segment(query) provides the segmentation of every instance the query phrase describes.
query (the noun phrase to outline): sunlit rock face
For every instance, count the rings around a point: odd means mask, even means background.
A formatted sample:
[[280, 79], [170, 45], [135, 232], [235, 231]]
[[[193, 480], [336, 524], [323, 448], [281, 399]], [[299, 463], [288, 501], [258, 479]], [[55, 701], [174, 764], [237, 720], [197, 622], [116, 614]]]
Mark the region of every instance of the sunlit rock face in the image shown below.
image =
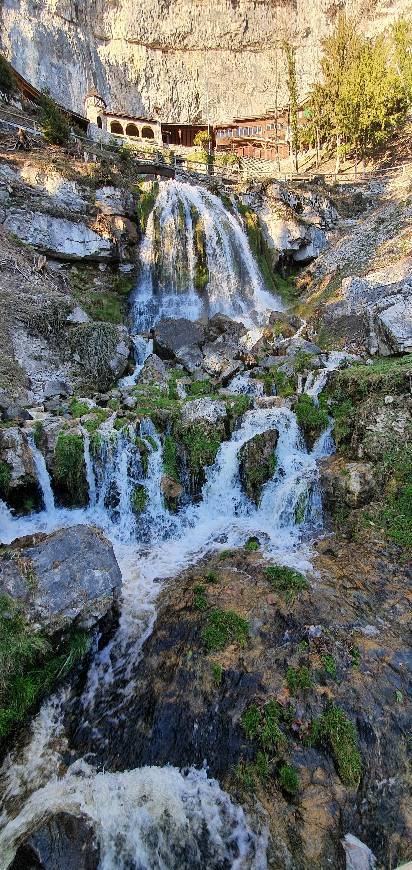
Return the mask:
[[91, 85], [96, 86], [110, 107], [134, 114], [155, 114], [172, 121], [189, 121], [205, 105], [207, 90], [212, 101], [210, 106], [213, 117], [219, 119], [266, 111], [275, 104], [277, 78], [280, 102], [286, 97], [284, 60], [280, 47], [283, 39], [292, 40], [298, 49], [297, 62], [302, 93], [306, 90], [318, 69], [322, 38], [331, 30], [339, 8], [346, 6], [348, 13], [357, 17], [361, 26], [373, 32], [383, 29], [400, 13], [410, 7], [410, 0], [379, 1], [363, 0], [314, 0], [310, 3], [299, 0], [184, 0], [87, 0], [82, 5], [72, 0], [3, 0], [1, 8], [1, 47], [19, 71], [38, 87], [48, 86], [56, 99], [78, 111], [83, 111], [83, 98]]

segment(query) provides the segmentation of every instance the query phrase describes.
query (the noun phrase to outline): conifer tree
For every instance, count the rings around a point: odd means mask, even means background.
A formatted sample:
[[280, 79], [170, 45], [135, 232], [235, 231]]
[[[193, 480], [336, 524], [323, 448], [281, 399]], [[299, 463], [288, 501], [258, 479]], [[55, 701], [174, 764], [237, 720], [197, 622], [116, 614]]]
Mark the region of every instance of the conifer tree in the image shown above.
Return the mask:
[[291, 147], [294, 160], [294, 165], [295, 171], [298, 171], [299, 130], [298, 123], [298, 94], [296, 70], [295, 49], [286, 41], [283, 46], [285, 52], [287, 64], [287, 85], [289, 93], [290, 117]]

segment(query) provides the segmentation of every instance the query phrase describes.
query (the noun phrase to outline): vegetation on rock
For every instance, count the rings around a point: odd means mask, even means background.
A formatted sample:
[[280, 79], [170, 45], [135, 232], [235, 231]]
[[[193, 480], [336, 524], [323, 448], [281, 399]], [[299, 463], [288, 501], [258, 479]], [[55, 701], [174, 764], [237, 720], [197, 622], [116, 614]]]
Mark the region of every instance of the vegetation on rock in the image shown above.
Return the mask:
[[41, 100], [41, 127], [44, 137], [50, 144], [57, 145], [64, 145], [68, 142], [70, 133], [69, 126], [63, 113], [48, 92], [43, 92]]
[[60, 432], [57, 439], [54, 456], [54, 475], [59, 487], [68, 497], [70, 504], [84, 505], [87, 501], [87, 483], [85, 474], [83, 438], [79, 435], [71, 433]]
[[148, 500], [148, 493], [145, 487], [141, 484], [137, 484], [134, 488], [131, 498], [133, 512], [137, 515], [141, 514], [144, 510], [147, 504]]
[[339, 776], [346, 785], [357, 788], [359, 784], [362, 771], [362, 764], [358, 746], [358, 738], [356, 729], [343, 710], [334, 704], [330, 704], [326, 711], [312, 723], [312, 738], [314, 742], [328, 747], [332, 754]]
[[326, 411], [316, 405], [313, 399], [309, 396], [305, 394], [301, 394], [298, 399], [294, 409], [300, 428], [310, 443], [313, 443], [316, 439], [328, 425], [328, 415]]
[[242, 617], [234, 611], [230, 610], [222, 610], [217, 608], [212, 610], [208, 616], [207, 626], [202, 630], [202, 640], [208, 652], [217, 651], [223, 649], [231, 643], [237, 643], [240, 647], [245, 646], [249, 636], [249, 626], [247, 620]]

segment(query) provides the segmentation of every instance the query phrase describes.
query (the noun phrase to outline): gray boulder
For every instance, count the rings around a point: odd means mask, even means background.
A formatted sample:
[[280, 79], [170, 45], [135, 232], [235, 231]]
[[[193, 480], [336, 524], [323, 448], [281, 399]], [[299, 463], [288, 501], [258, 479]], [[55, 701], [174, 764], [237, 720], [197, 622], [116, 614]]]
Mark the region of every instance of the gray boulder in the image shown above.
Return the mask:
[[88, 227], [86, 223], [73, 221], [41, 212], [29, 211], [22, 209], [16, 209], [8, 212], [4, 225], [8, 231], [13, 233], [24, 243], [32, 245], [45, 254], [66, 260], [101, 260], [110, 259], [116, 256], [116, 251], [112, 239], [101, 235]]
[[137, 379], [138, 384], [145, 384], [155, 382], [162, 385], [166, 385], [168, 380], [168, 374], [167, 369], [162, 359], [155, 354], [151, 354], [146, 360]]
[[96, 190], [95, 201], [96, 205], [104, 215], [123, 215], [129, 217], [133, 217], [136, 212], [136, 200], [132, 193], [124, 189], [118, 188], [111, 186], [105, 186]]
[[165, 318], [157, 323], [153, 330], [154, 340], [154, 352], [163, 359], [176, 359], [176, 355], [184, 348], [199, 347], [205, 340], [205, 331], [202, 325], [184, 318]]
[[181, 418], [184, 426], [187, 426], [195, 422], [217, 423], [227, 417], [227, 409], [225, 403], [221, 401], [208, 398], [200, 398], [186, 402], [182, 409], [182, 414]]
[[377, 488], [373, 472], [373, 466], [366, 462], [344, 462], [334, 456], [323, 464], [321, 470], [321, 482], [325, 507], [333, 510], [343, 505], [350, 508], [355, 509], [365, 506], [377, 496]]
[[100, 849], [95, 837], [95, 833], [91, 821], [81, 816], [73, 816], [65, 812], [59, 812], [51, 818], [43, 823], [34, 831], [28, 837], [19, 847], [9, 870], [58, 870], [97, 870], [100, 863]]
[[376, 859], [370, 848], [355, 836], [347, 833], [341, 841], [345, 852], [346, 862], [346, 870], [375, 870], [376, 866]]
[[42, 630], [49, 635], [65, 632], [73, 623], [81, 627], [89, 629], [98, 623], [116, 604], [121, 584], [121, 574], [110, 542], [95, 528], [80, 525], [61, 530], [46, 536], [35, 536], [15, 542], [13, 549], [0, 557], [0, 590], [22, 605], [28, 621], [35, 630]]
[[242, 446], [239, 452], [239, 472], [242, 485], [248, 497], [258, 506], [261, 498], [263, 487], [274, 475], [276, 468], [276, 457], [275, 452], [279, 436], [277, 429], [270, 429], [263, 433], [256, 435]]
[[44, 390], [44, 398], [65, 397], [71, 395], [73, 391], [71, 387], [65, 382], [61, 380], [51, 380], [46, 383]]

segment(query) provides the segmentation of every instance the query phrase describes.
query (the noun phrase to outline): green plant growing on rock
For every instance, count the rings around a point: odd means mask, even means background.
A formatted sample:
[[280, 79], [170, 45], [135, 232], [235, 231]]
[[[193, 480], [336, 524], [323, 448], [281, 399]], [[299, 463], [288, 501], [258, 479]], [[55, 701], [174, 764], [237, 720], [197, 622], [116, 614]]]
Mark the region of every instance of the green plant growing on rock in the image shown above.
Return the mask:
[[84, 452], [83, 439], [80, 435], [69, 433], [60, 432], [57, 439], [54, 457], [54, 472], [56, 480], [62, 489], [66, 491], [70, 498], [71, 503], [76, 504], [83, 504], [87, 502], [87, 485], [84, 462]]
[[265, 574], [269, 581], [274, 591], [285, 593], [288, 600], [292, 600], [300, 593], [309, 589], [309, 584], [304, 575], [296, 570], [286, 566], [274, 565], [265, 569]]
[[216, 571], [212, 571], [207, 572], [205, 576], [205, 579], [207, 583], [216, 583], [218, 579], [218, 576]]
[[331, 678], [335, 680], [337, 676], [337, 668], [335, 660], [332, 654], [325, 654], [320, 657], [325, 671]]
[[4, 57], [0, 54], [0, 91], [8, 96], [15, 90], [16, 84], [13, 74], [9, 65]]
[[242, 715], [241, 722], [243, 728], [248, 739], [252, 740], [256, 738], [260, 731], [262, 720], [262, 715], [260, 710], [256, 704], [252, 704]]
[[264, 751], [280, 751], [285, 748], [287, 741], [285, 736], [280, 728], [279, 723], [281, 712], [279, 705], [274, 701], [270, 699], [261, 710], [255, 703], [246, 709], [242, 716], [241, 721], [242, 726], [248, 739], [253, 740], [257, 740]]
[[209, 613], [207, 625], [202, 632], [202, 640], [208, 652], [217, 651], [223, 649], [231, 643], [236, 643], [241, 647], [245, 646], [249, 637], [249, 626], [247, 620], [242, 617], [234, 611], [228, 609], [227, 611], [216, 608]]
[[249, 552], [254, 552], [259, 550], [260, 548], [260, 543], [258, 539], [254, 537], [250, 537], [246, 543], [245, 544], [245, 550]]
[[44, 431], [44, 427], [42, 422], [38, 420], [35, 424], [33, 428], [33, 439], [36, 447], [39, 448], [44, 437], [45, 432]]
[[307, 691], [313, 688], [313, 683], [310, 671], [307, 666], [302, 666], [298, 668], [288, 667], [286, 675], [286, 681], [291, 694], [295, 694], [300, 690]]
[[341, 708], [334, 704], [330, 704], [326, 711], [312, 723], [312, 739], [315, 744], [326, 746], [331, 752], [339, 775], [346, 786], [357, 788], [359, 784], [362, 771], [362, 765], [360, 753], [358, 747], [358, 735], [355, 727]]
[[0, 492], [3, 496], [7, 496], [10, 486], [12, 478], [12, 473], [11, 466], [6, 462], [0, 459]]
[[139, 224], [142, 234], [144, 234], [146, 230], [149, 217], [154, 207], [159, 191], [159, 183], [155, 180], [148, 189], [139, 187], [137, 188], [139, 195], [137, 206], [137, 213]]
[[216, 394], [216, 391], [215, 387], [209, 378], [194, 380], [188, 385], [187, 390], [187, 397], [191, 399], [206, 397], [210, 397]]
[[218, 663], [214, 662], [213, 664], [212, 662], [212, 676], [214, 683], [218, 686], [220, 686], [222, 682], [223, 674], [223, 670], [222, 666]]
[[302, 394], [298, 398], [295, 408], [295, 412], [299, 426], [307, 439], [312, 443], [328, 425], [328, 415], [326, 411], [317, 406], [312, 398], [306, 394]]
[[63, 113], [47, 91], [43, 91], [41, 98], [41, 128], [46, 141], [55, 145], [67, 145], [70, 133], [67, 121]]
[[276, 394], [284, 398], [292, 396], [296, 391], [295, 386], [291, 378], [287, 376], [284, 372], [274, 370], [272, 375], [272, 379], [276, 389]]
[[194, 479], [203, 476], [204, 467], [213, 464], [222, 441], [222, 436], [219, 430], [204, 426], [200, 423], [194, 423], [189, 427], [181, 430], [181, 438], [186, 448], [189, 466]]
[[207, 610], [209, 605], [207, 597], [205, 587], [204, 585], [199, 584], [194, 587], [194, 607], [199, 610]]
[[297, 772], [296, 768], [288, 764], [283, 764], [280, 768], [278, 774], [278, 780], [281, 790], [289, 796], [293, 797], [298, 793], [300, 784], [298, 772]]
[[166, 475], [175, 481], [179, 483], [179, 476], [177, 462], [177, 446], [174, 438], [170, 435], [165, 435], [163, 443], [163, 468]]
[[145, 487], [141, 484], [137, 484], [134, 489], [131, 498], [133, 512], [137, 515], [140, 515], [144, 510], [147, 504], [149, 496], [147, 491]]
[[94, 409], [86, 402], [84, 402], [74, 397], [69, 404], [69, 409], [71, 414], [73, 418], [79, 418], [90, 413]]

